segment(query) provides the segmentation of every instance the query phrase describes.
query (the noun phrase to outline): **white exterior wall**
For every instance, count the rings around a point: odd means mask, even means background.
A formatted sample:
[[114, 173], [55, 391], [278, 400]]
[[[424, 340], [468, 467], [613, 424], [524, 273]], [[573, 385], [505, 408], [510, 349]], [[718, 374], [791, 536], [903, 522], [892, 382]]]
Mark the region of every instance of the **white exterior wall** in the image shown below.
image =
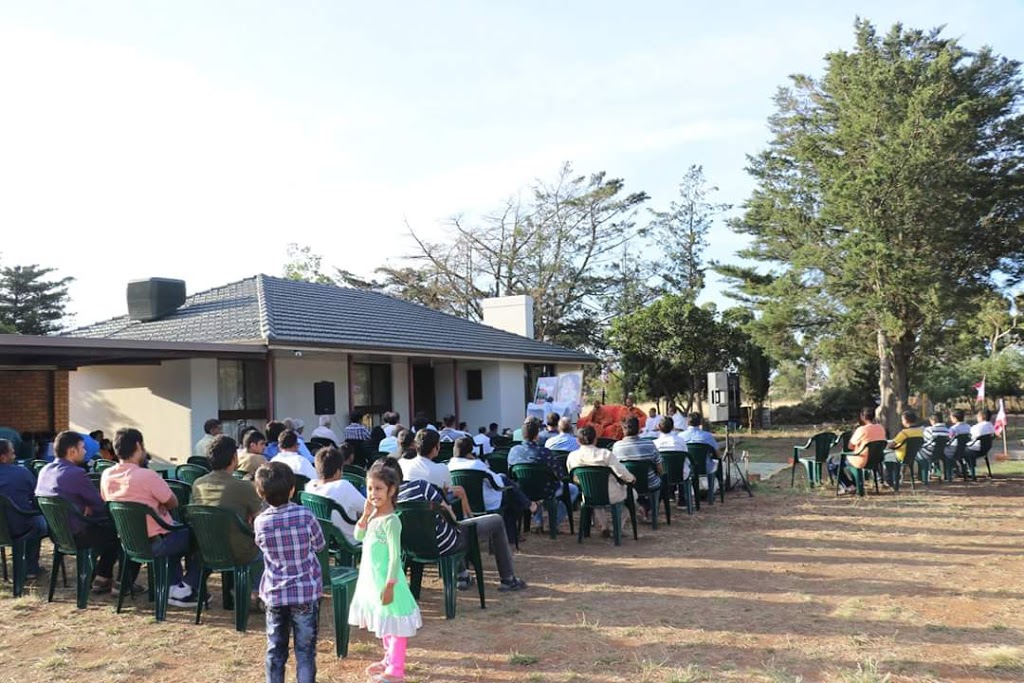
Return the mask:
[[409, 366], [407, 357], [392, 358], [391, 367], [392, 389], [392, 409], [400, 414], [400, 424], [407, 426], [412, 422], [411, 397], [409, 391]]
[[[493, 422], [502, 423], [501, 396], [499, 381], [499, 363], [486, 361], [459, 361], [459, 379], [460, 419], [467, 422], [469, 431], [475, 435], [479, 426], [486, 426]], [[468, 370], [480, 370], [482, 375], [483, 398], [478, 400], [468, 400], [467, 374]]]
[[[88, 366], [69, 373], [69, 419], [71, 429], [85, 433], [99, 428], [111, 436], [120, 428], [130, 426], [140, 429], [144, 435], [147, 450], [155, 457], [182, 462], [190, 455], [197, 436], [193, 439], [192, 381], [193, 375], [191, 364], [200, 361], [178, 360], [166, 361], [159, 365], [113, 366]], [[214, 365], [212, 398], [214, 410], [212, 415], [216, 416], [216, 369]], [[203, 422], [207, 415], [198, 420], [201, 434]]]
[[[498, 421], [500, 430], [509, 427], [514, 429], [522, 424], [526, 414], [526, 400], [524, 390], [524, 366], [522, 362], [509, 361], [497, 363], [497, 386], [499, 406]], [[486, 395], [489, 388], [485, 381], [484, 391]]]
[[274, 419], [282, 419], [286, 417], [296, 417], [302, 419], [305, 425], [304, 433], [307, 437], [318, 424], [314, 410], [313, 383], [320, 381], [333, 381], [335, 385], [335, 411], [339, 417], [335, 424], [348, 425], [348, 371], [347, 356], [340, 353], [336, 359], [304, 358], [273, 358], [274, 368]]
[[[203, 424], [208, 419], [218, 417], [219, 408], [218, 401], [218, 359], [190, 359], [190, 399], [189, 404], [191, 408], [191, 443], [194, 444], [205, 435]], [[224, 430], [226, 434], [234, 436], [234, 427], [227, 426]], [[188, 455], [192, 454], [193, 449], [189, 448]]]

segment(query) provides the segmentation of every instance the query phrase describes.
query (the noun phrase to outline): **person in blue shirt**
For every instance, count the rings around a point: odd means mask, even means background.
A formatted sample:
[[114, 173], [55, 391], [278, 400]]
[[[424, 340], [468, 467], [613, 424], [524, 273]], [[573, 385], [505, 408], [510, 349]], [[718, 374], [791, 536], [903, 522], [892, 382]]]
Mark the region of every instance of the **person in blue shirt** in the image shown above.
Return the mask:
[[[689, 417], [689, 425], [685, 430], [681, 432], [680, 437], [688, 443], [703, 443], [711, 446], [716, 456], [720, 454], [721, 447], [710, 432], [702, 429], [703, 416], [697, 412], [692, 412]], [[717, 465], [717, 459], [709, 455], [706, 459], [706, 470], [709, 474], [715, 472]]]
[[[267, 424], [266, 433], [266, 439], [267, 445], [264, 454], [268, 461], [278, 454], [279, 449], [278, 439], [281, 433], [285, 431], [287, 427], [282, 421], [272, 421]], [[303, 439], [296, 434], [298, 441], [298, 446], [297, 453], [307, 460], [311, 463], [315, 463], [315, 458], [306, 445]]]
[[[556, 479], [552, 480], [546, 493], [549, 496], [561, 497], [562, 487], [568, 485], [570, 493], [570, 498], [574, 503], [579, 494], [579, 488], [574, 484], [566, 484], [568, 476], [564, 459], [556, 459], [548, 448], [541, 445], [538, 441], [541, 423], [539, 419], [532, 417], [526, 420], [522, 426], [523, 442], [511, 448], [508, 457], [508, 464], [510, 468], [516, 464], [527, 463], [543, 464], [550, 468]], [[568, 514], [563, 501], [558, 508], [558, 518], [555, 524], [559, 526]], [[542, 508], [538, 508], [534, 515], [534, 522], [539, 528], [541, 521]]]
[[[34, 476], [28, 468], [19, 465], [15, 463], [16, 453], [13, 443], [6, 439], [0, 439], [0, 496], [5, 496], [17, 507], [26, 511], [35, 510], [33, 498], [36, 481]], [[26, 547], [26, 576], [30, 579], [36, 578], [42, 571], [39, 564], [40, 546], [42, 538], [47, 535], [48, 529], [44, 518], [40, 515], [28, 518], [13, 512], [6, 515], [10, 532], [15, 538], [23, 537], [27, 540]]]

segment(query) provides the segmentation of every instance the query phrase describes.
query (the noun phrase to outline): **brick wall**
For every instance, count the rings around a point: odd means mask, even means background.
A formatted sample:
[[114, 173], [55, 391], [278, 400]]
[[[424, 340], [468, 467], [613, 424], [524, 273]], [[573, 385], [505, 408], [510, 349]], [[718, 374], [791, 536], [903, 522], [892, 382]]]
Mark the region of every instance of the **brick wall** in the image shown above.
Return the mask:
[[[0, 425], [13, 428], [20, 432], [57, 431], [67, 429], [69, 418], [68, 393], [68, 371], [27, 370], [0, 370]], [[50, 424], [51, 399], [50, 375], [54, 376], [53, 408], [54, 424]]]

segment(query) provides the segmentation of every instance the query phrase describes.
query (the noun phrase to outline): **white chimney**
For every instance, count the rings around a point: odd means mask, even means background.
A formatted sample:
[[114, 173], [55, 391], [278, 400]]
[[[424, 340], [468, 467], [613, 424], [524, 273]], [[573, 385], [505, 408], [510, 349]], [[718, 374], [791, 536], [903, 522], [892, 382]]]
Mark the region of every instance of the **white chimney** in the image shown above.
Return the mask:
[[483, 323], [499, 329], [532, 339], [534, 335], [533, 300], [530, 296], [524, 295], [489, 298], [481, 300], [481, 306], [483, 313]]

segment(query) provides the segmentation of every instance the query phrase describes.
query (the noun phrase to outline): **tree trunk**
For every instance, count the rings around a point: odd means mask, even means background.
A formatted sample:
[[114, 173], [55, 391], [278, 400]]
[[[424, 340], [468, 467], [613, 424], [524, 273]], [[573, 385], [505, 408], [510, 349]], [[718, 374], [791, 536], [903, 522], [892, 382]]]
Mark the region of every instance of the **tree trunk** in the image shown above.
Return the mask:
[[877, 336], [880, 371], [879, 377], [880, 405], [878, 420], [885, 428], [888, 435], [892, 436], [901, 429], [900, 414], [908, 407], [909, 391], [909, 367], [914, 341], [912, 333], [907, 333], [894, 345], [885, 332], [878, 330]]
[[887, 434], [894, 435], [897, 422], [897, 400], [894, 384], [893, 361], [891, 351], [891, 342], [884, 331], [877, 330], [877, 343], [880, 366], [879, 380], [880, 406], [877, 417], [879, 422], [886, 430]]

